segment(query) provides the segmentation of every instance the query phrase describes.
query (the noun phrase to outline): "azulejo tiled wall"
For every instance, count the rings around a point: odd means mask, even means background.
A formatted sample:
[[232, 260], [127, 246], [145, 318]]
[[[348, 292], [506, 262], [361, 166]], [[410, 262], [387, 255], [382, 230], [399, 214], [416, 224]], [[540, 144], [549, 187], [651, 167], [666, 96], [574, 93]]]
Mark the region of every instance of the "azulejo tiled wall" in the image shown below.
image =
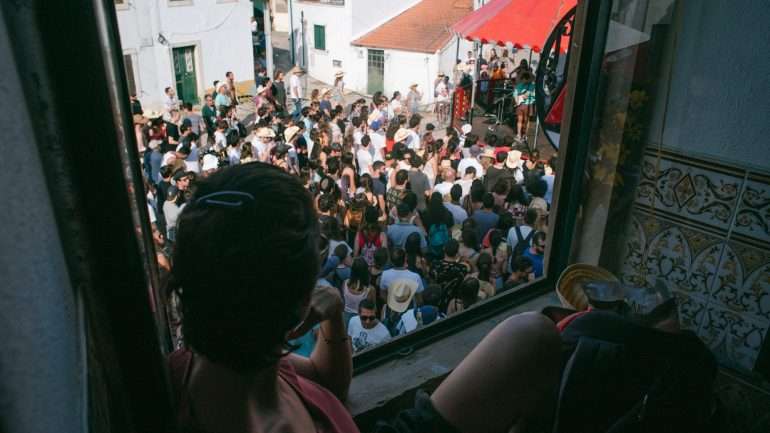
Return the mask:
[[679, 298], [681, 325], [696, 332], [714, 352], [724, 365], [746, 371], [752, 371], [770, 326], [770, 177], [735, 167], [730, 167], [667, 152], [650, 152], [644, 156], [642, 174], [625, 248], [625, 259], [619, 276], [628, 284], [653, 287], [657, 284], [664, 284]]

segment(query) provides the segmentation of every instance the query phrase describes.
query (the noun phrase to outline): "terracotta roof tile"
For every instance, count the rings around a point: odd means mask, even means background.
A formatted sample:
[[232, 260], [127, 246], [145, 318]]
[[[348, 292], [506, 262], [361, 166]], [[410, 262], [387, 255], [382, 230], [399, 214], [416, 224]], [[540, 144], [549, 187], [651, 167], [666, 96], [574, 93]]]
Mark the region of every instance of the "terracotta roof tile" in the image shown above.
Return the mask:
[[353, 45], [389, 49], [429, 53], [434, 53], [445, 46], [452, 36], [451, 26], [468, 14], [473, 11], [472, 0], [422, 0], [421, 2], [400, 14], [358, 39], [352, 42]]

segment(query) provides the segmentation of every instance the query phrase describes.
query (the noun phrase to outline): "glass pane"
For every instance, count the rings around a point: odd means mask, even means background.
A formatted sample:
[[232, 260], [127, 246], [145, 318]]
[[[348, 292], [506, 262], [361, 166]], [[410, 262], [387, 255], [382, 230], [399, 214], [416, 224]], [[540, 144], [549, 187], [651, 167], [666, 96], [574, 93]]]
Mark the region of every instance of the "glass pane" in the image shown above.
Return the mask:
[[[179, 45], [178, 34], [164, 34], [171, 45], [172, 68], [143, 66], [142, 73], [157, 75], [153, 81], [177, 91], [175, 95], [158, 92], [142, 95], [145, 111], [159, 113], [152, 125], [137, 126], [147, 149], [142, 161], [158, 236], [159, 261], [168, 268], [182, 206], [210, 173], [256, 160], [272, 163], [298, 177], [313, 195], [326, 243], [318, 282], [335, 286], [346, 300], [346, 325], [354, 324], [351, 334], [358, 352], [461, 313], [472, 315], [474, 306], [498, 300], [501, 293], [512, 292], [547, 277], [546, 246], [553, 218], [551, 208], [557, 180], [557, 148], [548, 142], [535, 115], [535, 68], [540, 54], [523, 49], [518, 51], [482, 46], [481, 59], [473, 58], [457, 67], [440, 54], [410, 55], [384, 49], [343, 46], [325, 36], [326, 15], [337, 8], [304, 2], [279, 2], [266, 13], [256, 9], [252, 27], [258, 35], [252, 42], [256, 55], [244, 63], [240, 52], [232, 51], [238, 28], [227, 26], [188, 38], [220, 49], [197, 50]], [[450, 118], [452, 99], [471, 102], [472, 75], [468, 65], [484, 62], [498, 77], [483, 88], [491, 103], [475, 107], [476, 117]], [[212, 95], [211, 101], [183, 109], [172, 119], [171, 111], [181, 102], [194, 101], [199, 86]], [[169, 295], [176, 344], [182, 344], [177, 299]], [[319, 337], [311, 331], [298, 341], [300, 353], [309, 354]], [[173, 175], [189, 180], [168, 204], [167, 189], [180, 183]], [[365, 298], [374, 301], [374, 322], [368, 311], [360, 315], [359, 304]], [[220, 64], [223, 68], [212, 77], [207, 70], [196, 70], [197, 65]], [[405, 12], [390, 2], [381, 2], [395, 17]], [[455, 53], [457, 40], [452, 39], [439, 52]], [[282, 59], [270, 72], [268, 47], [273, 47], [272, 59]], [[129, 27], [124, 43], [139, 45]], [[223, 75], [226, 70], [234, 73], [234, 86]], [[304, 129], [286, 140], [296, 124]], [[189, 12], [176, 7], [168, 16]], [[162, 170], [172, 170], [172, 176], [163, 180]], [[229, 82], [214, 89], [214, 80]], [[556, 72], [563, 75], [565, 59]], [[294, 64], [305, 66], [307, 70], [294, 70]], [[125, 47], [139, 52], [142, 46]], [[440, 13], [433, 19], [449, 19]], [[266, 15], [271, 22], [260, 25]]]
[[[739, 24], [758, 10], [717, 7], [711, 2], [689, 2], [669, 0], [652, 0], [644, 2], [615, 1], [601, 71], [595, 127], [591, 139], [582, 206], [573, 261], [598, 265], [612, 272], [624, 286], [628, 297], [641, 293], [648, 299], [676, 298], [679, 327], [696, 332], [724, 365], [748, 373], [755, 369], [770, 322], [770, 285], [770, 256], [767, 252], [770, 239], [765, 211], [770, 200], [770, 164], [765, 156], [767, 139], [760, 131], [766, 123], [766, 115], [757, 115], [757, 109], [767, 113], [767, 98], [751, 90], [766, 86], [766, 76], [756, 69], [755, 56], [749, 49], [725, 49], [726, 41], [740, 39], [742, 48], [767, 43]], [[740, 85], [726, 87], [722, 79], [724, 70], [745, 70]]]

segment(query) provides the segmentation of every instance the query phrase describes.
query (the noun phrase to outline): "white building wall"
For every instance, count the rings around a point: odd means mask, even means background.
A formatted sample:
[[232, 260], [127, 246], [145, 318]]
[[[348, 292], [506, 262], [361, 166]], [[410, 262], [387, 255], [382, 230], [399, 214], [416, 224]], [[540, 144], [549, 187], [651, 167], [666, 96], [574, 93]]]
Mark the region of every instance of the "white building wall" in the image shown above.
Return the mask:
[[414, 83], [418, 83], [418, 89], [423, 92], [422, 104], [432, 103], [434, 99], [433, 90], [433, 82], [438, 72], [438, 56], [434, 54], [421, 53], [393, 50], [385, 50], [385, 68], [384, 91], [390, 97], [394, 91], [399, 90], [405, 98], [409, 90], [409, 86]]
[[[341, 61], [341, 69], [348, 71], [348, 65], [355, 53], [352, 51], [350, 43], [352, 39], [351, 31], [352, 25], [351, 15], [352, 11], [350, 0], [343, 6], [296, 1], [293, 5], [294, 9], [293, 14], [295, 30], [304, 29], [304, 39], [302, 31], [298, 31], [298, 36], [295, 42], [297, 53], [296, 63], [304, 66], [312, 77], [328, 83], [333, 82], [335, 73], [338, 68], [334, 66], [334, 60]], [[314, 49], [314, 25], [325, 25], [326, 49], [322, 51]], [[304, 27], [301, 20], [304, 12]], [[303, 48], [305, 59], [303, 64]]]
[[[214, 80], [222, 79], [226, 71], [233, 71], [237, 81], [253, 80], [253, 59], [250, 28], [250, 19], [253, 13], [253, 6], [251, 0], [193, 0], [170, 6], [168, 0], [132, 0], [127, 7], [117, 7], [117, 13], [121, 43], [124, 53], [135, 54], [137, 90], [139, 98], [146, 108], [161, 108], [164, 87], [174, 86], [175, 82], [172, 60], [172, 48], [190, 45], [196, 45], [196, 65], [198, 96], [202, 98], [207, 88], [211, 87]], [[166, 46], [157, 41], [160, 33], [168, 41]]]
[[420, 0], [348, 0], [352, 8], [352, 34], [354, 39], [364, 35], [420, 2]]
[[290, 32], [290, 26], [288, 10], [288, 0], [270, 0], [270, 8], [273, 21], [272, 22], [272, 30], [279, 32]]

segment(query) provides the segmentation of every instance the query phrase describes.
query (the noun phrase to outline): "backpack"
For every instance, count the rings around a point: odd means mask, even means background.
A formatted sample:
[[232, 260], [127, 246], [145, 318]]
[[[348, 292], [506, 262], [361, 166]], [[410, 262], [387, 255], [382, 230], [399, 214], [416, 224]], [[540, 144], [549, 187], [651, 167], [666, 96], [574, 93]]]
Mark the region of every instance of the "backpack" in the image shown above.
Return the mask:
[[520, 226], [514, 226], [517, 238], [517, 243], [515, 248], [513, 248], [511, 256], [511, 267], [517, 258], [522, 256], [528, 247], [529, 248], [531, 245], [531, 241], [533, 237], [537, 230], [532, 229], [525, 239], [520, 232]]
[[590, 433], [715, 432], [720, 429], [714, 421], [715, 396], [712, 389], [717, 371], [716, 359], [701, 340], [690, 331], [671, 333], [644, 326], [613, 312], [594, 310], [574, 319], [562, 332], [564, 361], [554, 423], [553, 433]]
[[366, 207], [366, 203], [354, 200], [351, 204], [347, 212], [348, 227], [352, 230], [356, 231], [360, 227], [363, 220], [364, 214]]
[[443, 247], [450, 238], [449, 231], [446, 224], [440, 223], [442, 224], [435, 224], [430, 227], [428, 237], [428, 245], [432, 254], [437, 257], [443, 257]]
[[374, 257], [375, 253], [381, 246], [381, 239], [378, 233], [373, 239], [368, 238], [362, 231], [359, 235], [359, 246], [360, 256], [366, 261], [369, 266], [374, 266]]

